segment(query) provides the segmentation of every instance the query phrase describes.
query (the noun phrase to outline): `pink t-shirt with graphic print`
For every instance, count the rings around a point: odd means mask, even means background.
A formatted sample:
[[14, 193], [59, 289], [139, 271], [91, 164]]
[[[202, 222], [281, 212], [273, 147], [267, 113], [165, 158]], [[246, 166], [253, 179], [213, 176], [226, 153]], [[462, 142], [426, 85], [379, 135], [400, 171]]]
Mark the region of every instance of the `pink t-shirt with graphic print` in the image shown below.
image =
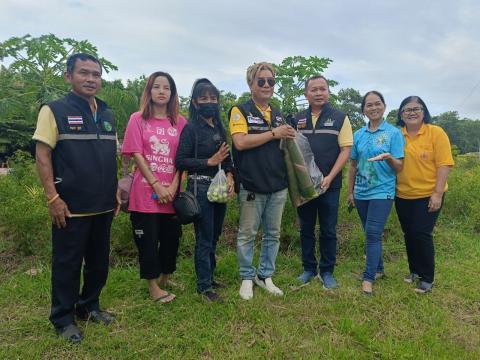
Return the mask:
[[[139, 112], [135, 112], [130, 117], [125, 134], [122, 149], [122, 154], [133, 156], [134, 153], [139, 153], [143, 155], [150, 169], [161, 185], [166, 186], [170, 185], [174, 178], [176, 172], [175, 159], [181, 133], [187, 122], [180, 114], [176, 125], [172, 125], [168, 118], [159, 119], [153, 118], [147, 120], [143, 120]], [[158, 200], [152, 199], [153, 191], [152, 187], [143, 176], [138, 167], [135, 172], [129, 199], [129, 211], [134, 211], [146, 213], [175, 213], [172, 203], [163, 204], [159, 204]]]

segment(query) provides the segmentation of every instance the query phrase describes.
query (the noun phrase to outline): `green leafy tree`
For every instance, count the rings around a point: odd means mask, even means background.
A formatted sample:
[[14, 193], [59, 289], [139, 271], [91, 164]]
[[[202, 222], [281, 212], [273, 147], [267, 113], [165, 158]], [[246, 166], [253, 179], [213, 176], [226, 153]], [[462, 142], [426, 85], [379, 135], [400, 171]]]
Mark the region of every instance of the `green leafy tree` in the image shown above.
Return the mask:
[[220, 115], [222, 122], [224, 126], [228, 133], [229, 124], [228, 113], [231, 108], [235, 105], [236, 105], [237, 99], [237, 95], [231, 92], [226, 92], [222, 90], [221, 92], [220, 90]]
[[[88, 41], [79, 41], [69, 38], [61, 39], [52, 34], [48, 34], [35, 38], [28, 35], [21, 37], [13, 37], [0, 43], [0, 119], [4, 125], [0, 130], [0, 150], [16, 149], [25, 147], [24, 138], [32, 136], [31, 127], [35, 124], [39, 106], [44, 103], [63, 96], [69, 89], [63, 78], [66, 60], [74, 52], [84, 52], [99, 57], [105, 71], [116, 70], [116, 66], [109, 61], [98, 56], [97, 48]], [[26, 130], [29, 134], [22, 134]]]
[[189, 110], [190, 97], [180, 96], [179, 95], [180, 111], [179, 109], [180, 114], [186, 118], [188, 118]]
[[466, 118], [460, 119], [459, 115], [457, 111], [448, 111], [433, 117], [433, 122], [442, 127], [448, 135], [451, 143], [457, 146], [461, 153], [475, 152], [479, 151], [480, 145], [480, 121]]
[[341, 89], [338, 93], [336, 97], [336, 107], [348, 115], [352, 125], [353, 130], [358, 129], [365, 125], [365, 119], [361, 111], [360, 106], [361, 108], [362, 97], [358, 90], [351, 88]]
[[[35, 93], [36, 97], [36, 105], [55, 99], [63, 95], [68, 88], [63, 79], [63, 75], [65, 71], [65, 64], [68, 57], [72, 54], [78, 52], [84, 52], [92, 55], [98, 57], [98, 53], [97, 48], [86, 40], [80, 41], [69, 38], [61, 39], [52, 34], [49, 34], [34, 38], [29, 35], [21, 37], [13, 37], [0, 44], [0, 61], [8, 60], [12, 63], [7, 68], [15, 74], [20, 74], [22, 79], [22, 84], [18, 81], [12, 84], [21, 89], [28, 89]], [[103, 68], [107, 73], [111, 70], [117, 70], [117, 67], [105, 58], [99, 57], [102, 64]]]
[[126, 88], [120, 80], [116, 80], [111, 82], [104, 81], [102, 85], [102, 89], [98, 96], [107, 103], [114, 113], [117, 126], [117, 130], [119, 139], [123, 139], [123, 135], [125, 131], [130, 115], [134, 112], [138, 111], [139, 107], [140, 97], [135, 87], [129, 87], [131, 83], [129, 83]]
[[[309, 78], [316, 75], [322, 75], [332, 61], [330, 58], [320, 58], [316, 56], [305, 57], [301, 56], [286, 57], [280, 64], [274, 64], [276, 72], [276, 93], [281, 100], [281, 109], [284, 114], [296, 113], [299, 109], [299, 105], [305, 107], [304, 92], [305, 81]], [[329, 86], [333, 86], [337, 85], [337, 81], [329, 80]]]
[[394, 125], [396, 125], [398, 118], [397, 120], [398, 113], [398, 109], [393, 109], [387, 114], [386, 121], [391, 124]]

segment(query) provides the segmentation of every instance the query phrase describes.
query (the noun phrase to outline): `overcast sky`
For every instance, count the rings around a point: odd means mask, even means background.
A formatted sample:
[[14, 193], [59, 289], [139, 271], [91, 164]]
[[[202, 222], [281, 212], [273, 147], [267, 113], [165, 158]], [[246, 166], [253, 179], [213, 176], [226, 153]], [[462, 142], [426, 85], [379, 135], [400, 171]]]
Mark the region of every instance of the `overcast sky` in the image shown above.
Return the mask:
[[138, 0], [134, 1], [36, 0], [0, 0], [0, 41], [27, 34], [34, 36], [52, 33], [61, 38], [69, 37], [79, 40], [88, 40], [98, 48], [99, 54], [117, 65], [119, 70], [106, 75], [107, 79], [131, 79], [160, 70], [169, 72], [175, 78], [180, 95], [188, 96], [194, 79], [207, 76], [222, 90], [231, 91], [239, 95], [248, 89], [244, 79], [246, 67], [254, 62], [265, 61], [280, 63], [284, 57], [297, 55], [327, 57], [334, 61], [323, 75], [340, 83], [332, 91], [352, 87], [363, 93], [376, 88], [385, 95], [388, 111], [397, 107], [404, 97], [415, 94], [422, 97], [433, 114], [456, 109], [462, 117], [480, 119], [480, 0], [471, 0], [333, 1], [293, 1], [211, 0], [189, 1]]

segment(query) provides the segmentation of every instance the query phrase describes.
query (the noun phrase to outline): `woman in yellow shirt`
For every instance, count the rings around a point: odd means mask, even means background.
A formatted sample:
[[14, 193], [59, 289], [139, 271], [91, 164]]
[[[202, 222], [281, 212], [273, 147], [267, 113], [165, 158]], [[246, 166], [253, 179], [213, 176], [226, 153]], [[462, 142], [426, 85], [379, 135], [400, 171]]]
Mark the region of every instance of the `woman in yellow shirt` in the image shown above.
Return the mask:
[[419, 293], [425, 293], [432, 290], [434, 279], [434, 247], [432, 233], [443, 203], [444, 193], [448, 189], [447, 180], [448, 174], [454, 163], [451, 152], [449, 138], [442, 128], [430, 124], [431, 117], [427, 107], [422, 99], [417, 96], [409, 96], [400, 103], [397, 125], [402, 126], [402, 133], [405, 139], [405, 154], [403, 170], [397, 174], [397, 192], [395, 200], [395, 206], [404, 235], [408, 259], [410, 273], [404, 280], [408, 283], [414, 283], [418, 281], [415, 291]]

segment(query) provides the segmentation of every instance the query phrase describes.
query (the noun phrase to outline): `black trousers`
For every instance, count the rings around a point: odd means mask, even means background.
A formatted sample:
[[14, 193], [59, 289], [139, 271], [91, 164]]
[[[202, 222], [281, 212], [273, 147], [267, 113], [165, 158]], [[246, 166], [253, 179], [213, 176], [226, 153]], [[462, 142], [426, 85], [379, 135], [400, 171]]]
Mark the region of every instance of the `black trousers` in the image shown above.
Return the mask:
[[421, 280], [432, 284], [434, 280], [435, 263], [434, 258], [435, 254], [432, 233], [441, 209], [434, 212], [428, 212], [428, 207], [429, 197], [417, 199], [403, 199], [395, 197], [395, 207], [403, 232], [407, 253], [410, 272], [418, 274]]
[[[64, 327], [75, 322], [75, 310], [79, 315], [95, 310], [100, 310], [99, 299], [101, 291], [107, 280], [109, 264], [110, 230], [113, 217], [113, 211], [107, 213], [91, 216], [67, 218], [65, 228], [60, 229], [52, 224], [52, 300], [50, 320], [56, 328]], [[83, 262], [83, 287], [79, 295], [82, 264]]]
[[166, 274], [172, 274], [176, 269], [176, 262], [181, 234], [181, 226], [174, 214], [151, 213], [131, 212], [130, 216], [134, 239], [139, 252], [140, 277], [143, 279], [153, 279], [158, 278], [161, 273]]

